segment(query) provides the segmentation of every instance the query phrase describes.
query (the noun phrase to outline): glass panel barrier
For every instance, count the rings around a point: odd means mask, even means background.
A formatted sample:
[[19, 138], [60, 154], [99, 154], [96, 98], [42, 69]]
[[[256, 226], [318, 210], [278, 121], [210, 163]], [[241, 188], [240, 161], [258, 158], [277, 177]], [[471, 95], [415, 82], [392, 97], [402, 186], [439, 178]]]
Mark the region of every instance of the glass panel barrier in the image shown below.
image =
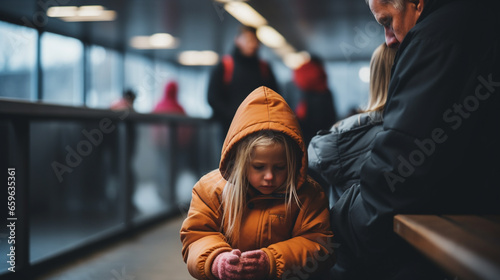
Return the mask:
[[123, 176], [119, 169], [120, 164], [123, 160], [119, 153], [120, 133], [124, 128], [117, 125], [109, 126], [109, 130], [105, 131], [99, 130], [99, 123], [91, 121], [82, 122], [72, 121], [33, 121], [30, 128], [31, 137], [30, 144], [30, 218], [31, 222], [30, 233], [30, 258], [32, 262], [47, 258], [97, 238], [107, 232], [123, 228], [125, 221], [125, 196]]
[[[125, 118], [122, 112], [10, 101], [2, 100], [0, 105], [0, 166], [4, 171], [9, 167], [16, 167], [16, 182], [20, 185], [16, 191], [16, 213], [19, 217], [16, 223], [16, 268], [26, 272], [35, 267], [39, 268], [59, 259], [73, 256], [82, 250], [109, 238], [122, 235], [143, 225], [161, 220], [171, 215], [186, 214], [191, 198], [192, 188], [200, 177], [218, 167], [220, 148], [218, 125], [207, 120], [179, 117], [129, 113]], [[4, 227], [0, 232], [0, 250], [5, 253], [10, 249], [8, 228]], [[8, 254], [4, 254], [0, 259], [0, 277], [9, 272]], [[7, 211], [2, 211], [0, 216], [6, 220]]]
[[132, 197], [132, 203], [133, 219], [135, 222], [155, 216], [172, 208], [173, 206], [171, 194], [168, 187], [171, 176], [171, 161], [169, 156], [171, 145], [168, 140], [169, 127], [165, 125], [147, 124], [138, 124], [135, 128], [135, 133], [131, 133], [131, 138], [134, 142], [131, 152], [131, 163], [130, 170], [133, 180], [134, 185]]

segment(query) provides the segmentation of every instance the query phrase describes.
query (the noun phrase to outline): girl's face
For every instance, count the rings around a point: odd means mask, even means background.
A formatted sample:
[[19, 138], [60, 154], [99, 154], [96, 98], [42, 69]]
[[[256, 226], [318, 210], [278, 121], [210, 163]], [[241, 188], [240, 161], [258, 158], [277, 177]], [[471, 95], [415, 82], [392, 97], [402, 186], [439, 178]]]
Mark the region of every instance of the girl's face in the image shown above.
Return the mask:
[[251, 160], [247, 169], [247, 178], [251, 186], [253, 187], [263, 194], [270, 194], [283, 185], [287, 177], [287, 165], [285, 149], [282, 144], [274, 144], [269, 146], [256, 146], [253, 151]]

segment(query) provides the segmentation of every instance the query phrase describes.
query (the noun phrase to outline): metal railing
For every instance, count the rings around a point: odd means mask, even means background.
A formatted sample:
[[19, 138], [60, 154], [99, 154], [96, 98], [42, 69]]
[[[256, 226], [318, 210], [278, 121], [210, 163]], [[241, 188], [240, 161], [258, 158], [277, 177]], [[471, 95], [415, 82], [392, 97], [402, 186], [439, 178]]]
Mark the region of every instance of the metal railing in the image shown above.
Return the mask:
[[[1, 100], [0, 105], [0, 169], [5, 174], [0, 216], [7, 226], [0, 227], [0, 248], [2, 253], [0, 267], [0, 277], [12, 277], [18, 279], [28, 279], [64, 260], [112, 240], [186, 210], [190, 200], [191, 189], [198, 178], [218, 165], [221, 141], [217, 125], [209, 120], [172, 115], [142, 114], [129, 111], [115, 111]], [[15, 244], [10, 244], [8, 240], [15, 240]]]

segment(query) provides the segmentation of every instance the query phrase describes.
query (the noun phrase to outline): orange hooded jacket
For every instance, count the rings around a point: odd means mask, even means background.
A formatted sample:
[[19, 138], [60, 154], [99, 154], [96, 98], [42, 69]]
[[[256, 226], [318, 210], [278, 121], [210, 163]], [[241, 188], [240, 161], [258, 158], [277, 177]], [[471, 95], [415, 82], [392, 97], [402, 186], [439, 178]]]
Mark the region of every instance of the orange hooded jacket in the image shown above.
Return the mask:
[[[216, 279], [211, 272], [211, 265], [216, 256], [220, 253], [238, 249], [245, 251], [260, 249], [266, 253], [270, 261], [269, 279], [294, 279], [294, 275], [300, 279], [323, 273], [332, 263], [333, 245], [331, 241], [332, 234], [329, 221], [328, 201], [320, 186], [306, 175], [307, 169], [307, 154], [298, 123], [293, 112], [281, 96], [267, 87], [258, 87], [241, 104], [234, 117], [223, 146], [219, 169], [211, 172], [201, 178], [193, 188], [192, 199], [188, 215], [183, 223], [180, 233], [183, 245], [182, 253], [191, 275], [197, 279]], [[236, 244], [229, 244], [221, 231], [222, 214], [221, 203], [221, 195], [227, 181], [223, 176], [227, 167], [230, 153], [236, 143], [248, 135], [261, 130], [274, 130], [284, 133], [292, 138], [302, 150], [302, 156], [297, 193], [301, 204], [300, 208], [293, 202], [290, 213], [286, 213], [284, 194], [279, 192], [264, 196], [250, 187], [247, 194], [247, 207]]]

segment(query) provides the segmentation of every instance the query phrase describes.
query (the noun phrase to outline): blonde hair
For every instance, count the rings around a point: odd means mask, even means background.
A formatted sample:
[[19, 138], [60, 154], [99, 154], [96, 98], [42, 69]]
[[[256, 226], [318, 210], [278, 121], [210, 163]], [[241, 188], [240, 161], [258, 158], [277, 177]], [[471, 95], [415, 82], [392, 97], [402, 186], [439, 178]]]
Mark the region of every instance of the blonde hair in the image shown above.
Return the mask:
[[391, 75], [391, 70], [394, 60], [396, 52], [396, 49], [387, 47], [386, 43], [382, 43], [373, 53], [370, 63], [370, 84], [369, 89], [370, 93], [368, 105], [364, 112], [381, 111], [383, 110], [386, 102]]
[[[228, 168], [229, 175], [228, 180], [222, 194], [222, 205], [223, 209], [222, 218], [222, 231], [229, 243], [237, 241], [242, 218], [246, 207], [246, 194], [249, 187], [249, 183], [247, 177], [247, 169], [250, 163], [253, 153], [255, 147], [262, 146], [269, 146], [277, 144], [283, 145], [285, 149], [287, 166], [286, 165], [287, 175], [284, 185], [279, 188], [279, 190], [285, 189], [285, 201], [287, 213], [291, 210], [293, 200], [299, 205], [298, 195], [296, 190], [299, 176], [301, 152], [297, 144], [289, 137], [282, 133], [270, 130], [264, 130], [249, 135], [238, 143], [232, 154]], [[226, 227], [224, 231], [224, 224]]]

